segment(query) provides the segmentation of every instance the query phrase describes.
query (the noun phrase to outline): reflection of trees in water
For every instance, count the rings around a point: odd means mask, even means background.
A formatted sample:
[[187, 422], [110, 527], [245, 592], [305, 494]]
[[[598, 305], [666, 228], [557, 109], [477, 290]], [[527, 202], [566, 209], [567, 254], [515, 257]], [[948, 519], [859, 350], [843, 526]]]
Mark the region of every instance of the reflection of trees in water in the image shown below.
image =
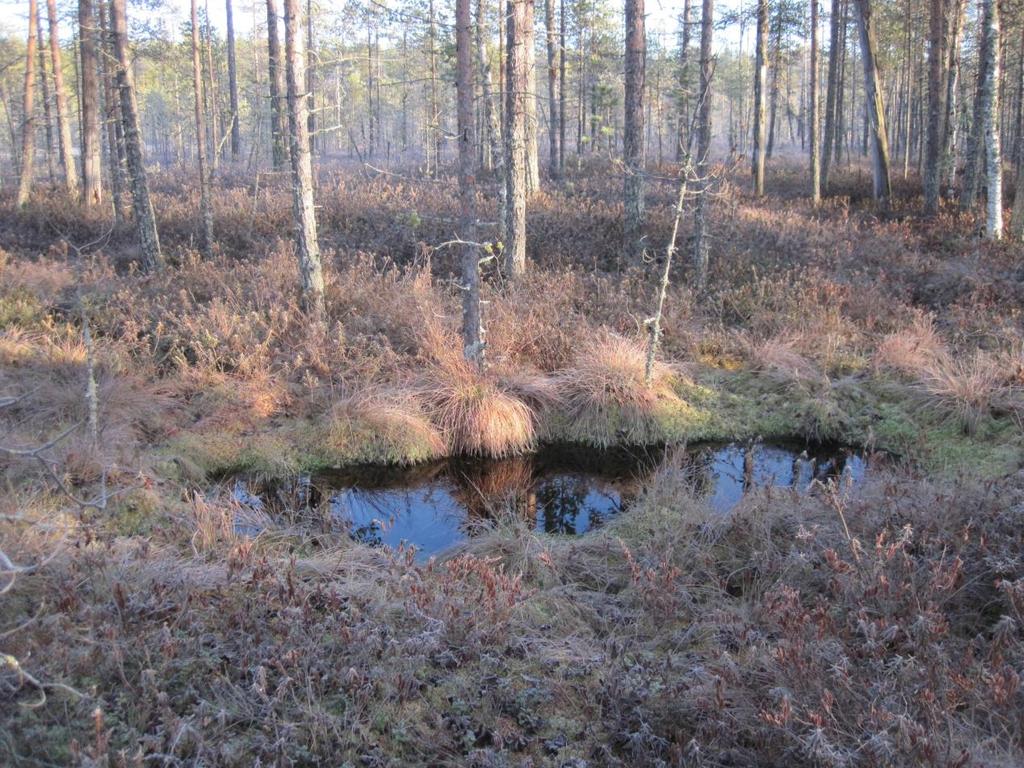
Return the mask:
[[865, 465], [848, 451], [753, 444], [708, 446], [671, 452], [668, 462], [664, 450], [626, 451], [546, 450], [537, 455], [514, 457], [502, 460], [455, 459], [407, 467], [356, 467], [282, 483], [262, 483], [250, 478], [234, 486], [237, 504], [262, 503], [271, 517], [320, 526], [325, 533], [349, 533], [359, 541], [378, 546], [394, 536], [393, 525], [416, 536], [416, 525], [438, 537], [438, 515], [454, 515], [457, 521], [443, 519], [444, 530], [470, 529], [505, 515], [513, 515], [532, 528], [554, 534], [578, 534], [603, 524], [610, 516], [628, 508], [640, 494], [648, 478], [659, 467], [686, 483], [696, 495], [727, 498], [729, 507], [753, 486], [791, 486], [803, 491], [815, 480], [841, 479], [848, 473], [858, 477]]

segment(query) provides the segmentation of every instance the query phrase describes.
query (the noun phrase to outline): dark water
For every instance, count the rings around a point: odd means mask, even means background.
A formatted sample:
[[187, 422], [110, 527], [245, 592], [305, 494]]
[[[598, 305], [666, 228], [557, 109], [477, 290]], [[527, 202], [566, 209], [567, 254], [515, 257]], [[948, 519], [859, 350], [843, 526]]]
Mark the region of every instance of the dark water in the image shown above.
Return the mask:
[[[550, 448], [533, 455], [500, 460], [455, 459], [411, 467], [361, 467], [322, 473], [290, 483], [268, 486], [237, 480], [233, 496], [240, 505], [276, 516], [299, 517], [330, 532], [350, 535], [367, 544], [396, 547], [403, 543], [416, 547], [419, 558], [425, 558], [467, 538], [502, 515], [516, 514], [538, 532], [571, 535], [587, 533], [627, 509], [637, 499], [645, 482], [665, 461], [664, 449], [606, 451]], [[863, 479], [869, 462], [861, 454], [846, 449], [759, 444], [752, 446], [693, 446], [682, 462], [674, 463], [717, 511], [728, 512], [750, 488], [770, 486], [807, 489], [813, 481], [848, 476], [855, 484]], [[259, 530], [248, 523], [239, 530], [249, 536]]]

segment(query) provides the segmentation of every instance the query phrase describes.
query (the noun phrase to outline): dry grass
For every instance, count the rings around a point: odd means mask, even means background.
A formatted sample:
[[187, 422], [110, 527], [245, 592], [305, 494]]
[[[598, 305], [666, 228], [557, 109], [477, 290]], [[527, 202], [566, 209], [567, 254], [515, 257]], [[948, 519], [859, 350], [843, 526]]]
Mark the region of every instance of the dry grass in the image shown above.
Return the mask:
[[662, 408], [680, 403], [672, 385], [682, 377], [679, 369], [659, 361], [655, 362], [651, 385], [645, 383], [646, 350], [642, 343], [605, 331], [585, 341], [579, 348], [573, 365], [558, 372], [554, 376], [561, 405], [580, 433], [598, 435], [609, 443], [617, 437], [625, 443], [659, 442], [645, 438], [657, 432], [657, 418]]
[[918, 315], [908, 327], [887, 335], [880, 342], [874, 356], [875, 367], [891, 370], [910, 377], [915, 377], [922, 371], [947, 362], [949, 357], [948, 348], [935, 329], [933, 319], [927, 315]]
[[455, 454], [500, 457], [511, 456], [533, 448], [536, 439], [535, 414], [525, 402], [503, 388], [498, 380], [488, 375], [479, 373], [461, 359], [452, 359], [430, 367], [418, 377], [417, 397], [424, 405], [432, 421], [441, 432]]
[[976, 351], [967, 359], [942, 359], [920, 370], [918, 386], [941, 409], [955, 416], [967, 432], [974, 434], [982, 420], [990, 416], [997, 403], [1005, 403], [1010, 399], [1006, 384], [1006, 370], [997, 358], [983, 351]]
[[814, 342], [808, 339], [806, 333], [789, 332], [758, 341], [748, 342], [748, 355], [754, 370], [765, 373], [786, 383], [807, 384], [827, 384], [828, 379], [814, 361], [802, 353], [801, 349]]
[[415, 391], [380, 388], [360, 391], [341, 400], [332, 407], [327, 418], [328, 443], [343, 452], [345, 448], [344, 442], [357, 436], [355, 432], [369, 431], [383, 452], [398, 457], [404, 452], [422, 460], [446, 455], [448, 445], [442, 432], [432, 423], [417, 400]]

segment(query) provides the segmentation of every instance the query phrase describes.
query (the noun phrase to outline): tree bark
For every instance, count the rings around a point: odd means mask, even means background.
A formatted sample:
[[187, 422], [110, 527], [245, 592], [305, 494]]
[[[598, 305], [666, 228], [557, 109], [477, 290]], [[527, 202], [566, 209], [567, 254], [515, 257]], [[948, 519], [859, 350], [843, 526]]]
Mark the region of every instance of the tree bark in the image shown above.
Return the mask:
[[960, 200], [961, 211], [968, 211], [974, 208], [977, 197], [980, 180], [984, 165], [984, 144], [985, 98], [991, 91], [991, 84], [989, 80], [992, 71], [984, 65], [989, 55], [987, 48], [989, 39], [984, 21], [979, 24], [980, 42], [976, 86], [972, 118], [967, 136], [964, 157], [963, 177]]
[[26, 50], [23, 101], [23, 116], [21, 142], [21, 164], [16, 204], [19, 208], [27, 204], [31, 194], [34, 178], [35, 123], [34, 110], [34, 87], [36, 58], [38, 9], [36, 0], [29, 0], [29, 22]]
[[148, 272], [162, 268], [163, 261], [143, 156], [139, 117], [128, 46], [125, 0], [111, 0], [111, 19], [116, 65], [116, 78], [119, 93], [126, 159], [143, 266]]
[[239, 105], [237, 75], [236, 48], [232, 0], [225, 0], [226, 16], [227, 55], [229, 86], [230, 128], [230, 144], [232, 161], [237, 161], [240, 155], [241, 147]]
[[768, 0], [758, 0], [757, 13], [754, 94], [754, 142], [752, 156], [752, 170], [754, 194], [760, 196], [764, 194], [766, 143], [767, 138], [766, 113], [768, 26]]
[[985, 138], [985, 165], [987, 181], [987, 210], [985, 234], [988, 239], [1001, 240], [1003, 235], [1002, 170], [1000, 119], [1000, 36], [1001, 38], [999, 0], [984, 0], [984, 24], [987, 43], [985, 47], [986, 54], [980, 65], [988, 71], [983, 107]]
[[123, 136], [123, 122], [120, 115], [119, 99], [115, 85], [115, 77], [110, 68], [109, 63], [115, 60], [113, 41], [107, 21], [106, 2], [101, 0], [97, 5], [99, 19], [101, 48], [100, 65], [104, 94], [104, 121], [106, 125], [111, 196], [115, 224], [124, 220], [123, 202], [125, 154]]
[[307, 126], [308, 130], [310, 153], [318, 152], [318, 143], [316, 139], [316, 80], [317, 74], [315, 48], [316, 43], [315, 30], [313, 23], [313, 15], [312, 0], [307, 0], [306, 7], [306, 28], [307, 32], [306, 47], [306, 63], [305, 82], [308, 104]]
[[676, 158], [679, 163], [689, 154], [692, 144], [690, 108], [691, 83], [689, 54], [691, 35], [691, 0], [684, 0], [683, 10], [681, 20], [678, 82], [679, 93], [677, 103], [677, 137]]
[[564, 172], [565, 164], [566, 124], [566, 90], [567, 86], [566, 33], [566, 0], [560, 0], [559, 58], [559, 101], [558, 105], [559, 115], [559, 148], [558, 165], [560, 174]]
[[49, 43], [54, 84], [56, 115], [61, 163], [63, 168], [67, 193], [73, 198], [77, 198], [79, 191], [79, 183], [72, 142], [67, 97], [63, 77], [62, 58], [60, 48], [57, 12], [55, 0], [47, 0], [47, 6], [49, 26]]
[[527, 17], [523, 31], [525, 36], [526, 76], [526, 98], [525, 102], [526, 118], [526, 194], [529, 199], [540, 187], [539, 140], [539, 126], [537, 104], [535, 34], [535, 0], [528, 0], [526, 7]]
[[102, 159], [100, 125], [99, 63], [97, 45], [97, 30], [91, 0], [79, 0], [78, 11], [81, 65], [82, 160], [83, 202], [87, 205], [99, 204], [102, 200]]
[[646, 63], [646, 42], [644, 12], [644, 0], [626, 0], [625, 9], [626, 34], [625, 53], [625, 111], [623, 152], [625, 169], [623, 198], [624, 202], [624, 251], [627, 260], [638, 266], [642, 263], [644, 248], [643, 224], [644, 214], [643, 164], [644, 126], [643, 98], [645, 85]]
[[304, 310], [315, 318], [322, 318], [325, 312], [323, 275], [318, 243], [313, 194], [312, 165], [308, 133], [308, 101], [300, 90], [306, 83], [304, 70], [305, 60], [299, 0], [284, 0], [286, 46], [285, 61], [292, 184], [302, 302]]
[[480, 294], [480, 250], [476, 242], [476, 218], [474, 160], [474, 93], [471, 0], [456, 0], [456, 48], [457, 66], [456, 70], [460, 208], [461, 227], [460, 238], [466, 242], [462, 245], [463, 296], [462, 308], [464, 357], [480, 371], [484, 366], [484, 350]]
[[505, 153], [502, 145], [501, 128], [501, 115], [504, 108], [499, 96], [497, 107], [495, 106], [491, 70], [486, 48], [487, 30], [484, 9], [486, 0], [477, 0], [477, 65], [479, 70], [485, 119], [488, 126], [488, 136], [494, 173], [498, 189], [499, 240], [506, 243], [508, 227], [508, 216]]
[[43, 35], [43, 20], [40, 12], [37, 22], [38, 66], [37, 79], [43, 110], [42, 116], [45, 141], [47, 169], [47, 177], [51, 186], [55, 183], [56, 175], [55, 171], [51, 108], [50, 103], [48, 80], [48, 67], [46, 61], [47, 50]]
[[940, 170], [943, 142], [945, 134], [944, 120], [946, 115], [945, 105], [946, 87], [944, 80], [947, 19], [949, 12], [949, 3], [945, 0], [930, 0], [930, 11], [928, 62], [928, 117], [923, 185], [924, 191], [924, 213], [928, 216], [936, 215], [939, 209], [941, 186]]
[[870, 143], [873, 172], [873, 193], [876, 203], [884, 209], [889, 206], [891, 199], [890, 163], [888, 141], [879, 72], [876, 61], [877, 49], [871, 0], [856, 0], [865, 86], [865, 113]]
[[544, 8], [546, 33], [547, 63], [549, 127], [549, 172], [552, 178], [557, 178], [559, 174], [560, 134], [558, 103], [559, 99], [558, 60], [558, 31], [555, 26], [554, 15], [554, 0], [544, 0]]
[[528, 89], [527, 25], [532, 21], [532, 0], [507, 0], [506, 43], [506, 98], [504, 131], [508, 211], [508, 229], [505, 247], [505, 269], [509, 276], [514, 278], [525, 272], [526, 256], [527, 144], [527, 101], [530, 95]]
[[818, 0], [810, 0], [810, 46], [809, 77], [809, 97], [808, 101], [809, 117], [808, 125], [810, 152], [810, 175], [812, 204], [816, 207], [821, 203], [820, 170], [819, 125], [818, 46]]
[[287, 109], [285, 103], [284, 67], [282, 63], [278, 26], [278, 13], [276, 0], [266, 0], [267, 15], [268, 59], [268, 78], [271, 103], [272, 161], [274, 170], [281, 170], [288, 161], [289, 153], [288, 144]]
[[712, 48], [714, 0], [702, 0], [702, 10], [700, 52], [700, 80], [698, 110], [699, 117], [697, 128], [698, 137], [697, 178], [695, 184], [697, 203], [695, 214], [694, 256], [697, 290], [703, 290], [706, 285], [709, 258], [707, 236], [708, 217], [710, 209], [710, 166], [709, 161], [712, 133], [712, 83], [713, 69]]
[[206, 129], [203, 106], [203, 81], [200, 48], [200, 39], [197, 6], [197, 0], [191, 0], [191, 41], [195, 128], [196, 132], [196, 148], [199, 178], [200, 196], [200, 251], [204, 258], [208, 259], [212, 257], [213, 229], [213, 221], [211, 205], [211, 196], [206, 141]]

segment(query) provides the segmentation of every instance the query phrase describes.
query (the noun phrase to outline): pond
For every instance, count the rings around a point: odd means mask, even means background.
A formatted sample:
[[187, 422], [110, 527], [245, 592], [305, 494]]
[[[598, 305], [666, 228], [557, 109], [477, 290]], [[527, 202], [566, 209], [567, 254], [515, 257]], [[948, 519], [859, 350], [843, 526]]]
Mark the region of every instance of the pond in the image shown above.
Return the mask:
[[[319, 473], [287, 483], [268, 484], [238, 479], [232, 493], [239, 507], [275, 516], [300, 517], [305, 525], [315, 524], [329, 533], [348, 535], [364, 543], [395, 548], [402, 544], [415, 547], [422, 560], [462, 541], [503, 514], [514, 513], [539, 532], [576, 536], [597, 528], [624, 511], [638, 498], [646, 480], [664, 463], [665, 448], [603, 450], [548, 447], [535, 454], [502, 459], [456, 458], [409, 467], [361, 466]], [[728, 512], [752, 488], [771, 486], [807, 490], [814, 480], [849, 477], [854, 484], [863, 480], [869, 460], [861, 453], [845, 448], [775, 444], [691, 446], [682, 465], [695, 489], [719, 512]], [[240, 533], [252, 536], [260, 531], [259, 523], [240, 522], [236, 525]]]

